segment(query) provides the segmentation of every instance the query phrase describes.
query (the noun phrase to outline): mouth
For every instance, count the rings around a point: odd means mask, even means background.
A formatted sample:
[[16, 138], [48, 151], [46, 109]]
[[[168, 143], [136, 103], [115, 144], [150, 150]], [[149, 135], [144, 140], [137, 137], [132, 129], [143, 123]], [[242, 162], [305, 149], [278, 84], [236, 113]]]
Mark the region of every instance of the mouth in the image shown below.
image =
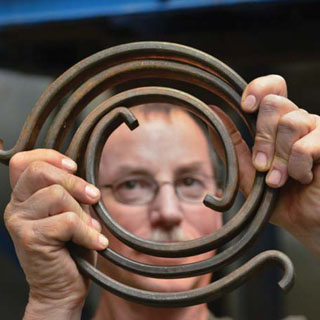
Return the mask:
[[[179, 258], [173, 257], [162, 257], [149, 255], [138, 251], [134, 250], [137, 261], [148, 264], [157, 265], [179, 265], [186, 264], [194, 262], [201, 260], [199, 256], [177, 257]], [[194, 239], [194, 237], [190, 237], [185, 234], [181, 229], [177, 229], [176, 231], [172, 232], [167, 232], [159, 229], [154, 231], [148, 239], [154, 241], [164, 243], [180, 242]]]
[[137, 260], [142, 263], [154, 265], [168, 266], [172, 265], [173, 266], [185, 264], [191, 262], [190, 259], [190, 257], [176, 258], [160, 257], [152, 256], [144, 254], [138, 253], [137, 256]]
[[150, 240], [158, 242], [178, 242], [191, 240], [192, 238], [185, 234], [185, 232], [180, 228], [176, 228], [169, 231], [164, 230], [159, 228], [153, 230], [151, 235], [148, 240]]

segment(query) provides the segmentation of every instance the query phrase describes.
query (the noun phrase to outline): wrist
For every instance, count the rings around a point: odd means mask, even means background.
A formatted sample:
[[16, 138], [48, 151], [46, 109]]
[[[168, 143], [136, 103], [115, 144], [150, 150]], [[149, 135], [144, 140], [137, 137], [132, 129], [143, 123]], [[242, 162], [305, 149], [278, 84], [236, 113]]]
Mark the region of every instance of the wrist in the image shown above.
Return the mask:
[[29, 297], [24, 316], [23, 320], [37, 320], [44, 319], [49, 320], [53, 319], [66, 320], [80, 320], [84, 301], [71, 302], [66, 300], [52, 300], [41, 298]]

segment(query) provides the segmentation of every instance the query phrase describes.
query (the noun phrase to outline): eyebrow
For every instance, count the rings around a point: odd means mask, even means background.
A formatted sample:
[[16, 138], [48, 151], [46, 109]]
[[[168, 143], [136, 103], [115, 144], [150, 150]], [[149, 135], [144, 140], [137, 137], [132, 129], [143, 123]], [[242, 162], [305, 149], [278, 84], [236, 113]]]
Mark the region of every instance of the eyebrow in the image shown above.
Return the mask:
[[[133, 165], [129, 165], [125, 164], [127, 165], [122, 165], [118, 167], [114, 173], [115, 176], [117, 176], [117, 179], [113, 179], [113, 181], [116, 180], [126, 177], [128, 175], [140, 175], [151, 176], [152, 174], [148, 169], [147, 167], [142, 167]], [[100, 185], [102, 186], [111, 184], [109, 183], [101, 183]]]
[[197, 161], [192, 163], [183, 165], [178, 168], [175, 172], [175, 174], [179, 175], [192, 172], [196, 172], [203, 173], [203, 162]]
[[[138, 165], [124, 164], [125, 165], [120, 165], [117, 169], [115, 173], [115, 176], [117, 176], [117, 180], [125, 177], [128, 175], [134, 175], [153, 176], [153, 173], [147, 168], [149, 167], [142, 167]], [[205, 176], [213, 177], [212, 176], [212, 175], [205, 172], [203, 172], [203, 162], [200, 161], [196, 161], [191, 163], [186, 164], [182, 164], [175, 170], [174, 171], [174, 176], [177, 176], [193, 172], [201, 174]], [[107, 185], [106, 183], [102, 183], [101, 186]], [[110, 184], [109, 182], [108, 185]]]
[[[152, 175], [152, 172], [147, 168], [149, 167], [144, 167], [132, 165], [122, 165], [116, 170], [122, 174], [120, 175], [133, 174]], [[203, 167], [203, 162], [199, 161], [196, 161], [191, 163], [185, 164], [181, 164], [175, 171], [174, 169], [174, 174], [177, 175], [187, 173], [192, 171], [193, 172], [198, 172], [202, 171]]]
[[120, 166], [116, 171], [121, 173], [121, 175], [134, 174], [150, 175], [152, 174], [148, 168], [148, 167], [133, 166], [129, 165], [122, 165], [124, 166]]

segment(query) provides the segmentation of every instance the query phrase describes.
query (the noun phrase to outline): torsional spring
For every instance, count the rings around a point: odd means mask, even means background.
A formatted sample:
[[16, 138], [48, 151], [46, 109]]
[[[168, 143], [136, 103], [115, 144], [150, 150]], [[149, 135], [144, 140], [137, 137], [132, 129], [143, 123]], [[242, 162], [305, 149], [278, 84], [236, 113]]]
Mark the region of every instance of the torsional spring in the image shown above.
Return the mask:
[[[170, 79], [193, 84], [220, 97], [241, 117], [253, 138], [255, 132], [254, 119], [242, 113], [240, 107], [241, 94], [246, 85], [245, 81], [231, 69], [213, 57], [194, 49], [176, 44], [160, 42], [139, 42], [117, 46], [97, 53], [80, 62], [61, 75], [43, 94], [32, 110], [14, 147], [9, 151], [0, 150], [0, 161], [6, 164], [15, 153], [34, 148], [40, 131], [47, 118], [56, 112], [47, 134], [43, 147], [56, 149], [60, 151], [67, 134], [77, 117], [95, 97], [107, 90], [130, 80], [151, 78]], [[146, 254], [162, 257], [183, 257], [196, 255], [221, 247], [239, 235], [240, 240], [229, 246], [225, 250], [206, 260], [180, 265], [150, 265], [131, 260], [108, 248], [98, 253], [113, 263], [132, 272], [153, 278], [181, 278], [194, 276], [216, 271], [228, 265], [238, 259], [254, 241], [267, 222], [276, 200], [276, 191], [264, 184], [265, 175], [257, 172], [251, 192], [238, 212], [220, 229], [205, 237], [182, 242], [162, 243], [140, 238], [130, 233], [114, 221], [101, 200], [93, 207], [97, 214], [111, 232], [121, 241], [132, 248]], [[95, 185], [102, 149], [109, 136], [124, 121], [132, 131], [139, 124], [129, 109], [137, 105], [155, 102], [164, 102], [180, 106], [195, 114], [216, 131], [223, 144], [226, 161], [226, 186], [221, 199], [208, 194], [203, 201], [206, 206], [218, 211], [225, 211], [232, 206], [238, 190], [238, 165], [234, 146], [223, 123], [208, 105], [191, 95], [175, 89], [163, 87], [138, 87], [118, 93], [94, 108], [79, 126], [66, 152], [68, 156], [76, 161], [79, 167], [78, 174]], [[292, 285], [294, 272], [292, 263], [286, 255], [277, 251], [268, 251], [261, 253], [231, 273], [205, 287], [182, 292], [171, 293], [151, 292], [133, 288], [112, 279], [102, 273], [71, 249], [71, 253], [80, 270], [101, 286], [119, 296], [138, 303], [161, 307], [182, 307], [208, 302], [226, 293], [239, 286], [268, 263], [275, 262], [284, 270], [279, 286], [286, 291]]]

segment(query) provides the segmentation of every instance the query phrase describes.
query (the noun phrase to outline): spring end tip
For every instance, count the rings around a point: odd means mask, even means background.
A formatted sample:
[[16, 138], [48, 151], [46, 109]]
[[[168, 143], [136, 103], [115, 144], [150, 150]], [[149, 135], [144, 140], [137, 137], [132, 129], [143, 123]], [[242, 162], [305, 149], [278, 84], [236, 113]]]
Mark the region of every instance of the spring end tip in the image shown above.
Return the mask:
[[203, 202], [204, 205], [209, 208], [215, 210], [219, 209], [218, 208], [216, 205], [216, 201], [215, 197], [209, 194], [207, 194], [204, 199]]
[[139, 123], [137, 119], [135, 118], [136, 119], [132, 119], [128, 124], [128, 128], [129, 126], [130, 130], [132, 130], [136, 129], [139, 125]]
[[284, 277], [278, 282], [278, 286], [280, 287], [282, 291], [286, 293], [286, 292], [291, 291], [289, 290], [293, 287], [294, 283], [294, 275], [291, 276], [293, 277], [287, 278], [289, 277]]

